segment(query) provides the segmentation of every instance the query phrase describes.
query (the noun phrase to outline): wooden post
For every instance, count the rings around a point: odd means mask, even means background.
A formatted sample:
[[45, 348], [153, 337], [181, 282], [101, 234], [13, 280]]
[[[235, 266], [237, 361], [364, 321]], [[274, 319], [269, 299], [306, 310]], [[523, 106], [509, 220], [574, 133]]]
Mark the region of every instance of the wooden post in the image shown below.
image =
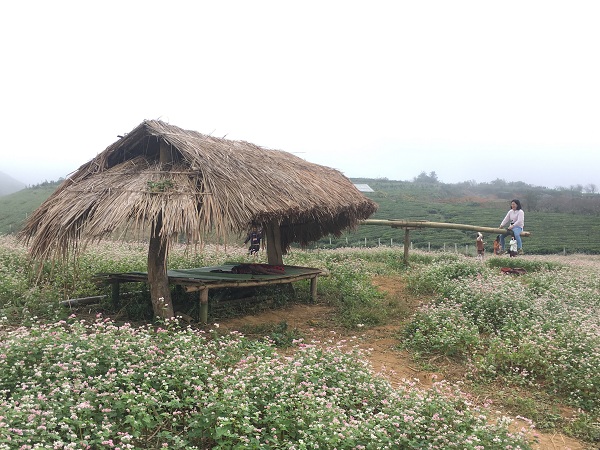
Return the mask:
[[283, 254], [281, 244], [281, 240], [280, 227], [277, 222], [273, 221], [267, 225], [266, 229], [267, 245], [267, 250], [268, 264], [277, 265], [283, 265]]
[[120, 288], [120, 283], [116, 282], [117, 283], [112, 283], [111, 288], [111, 297], [113, 308], [114, 308], [116, 312], [120, 307], [120, 298], [119, 294]]
[[408, 266], [409, 252], [409, 241], [410, 243], [409, 236], [409, 229], [405, 227], [404, 242], [404, 262], [405, 266]]
[[316, 276], [312, 278], [311, 279], [310, 284], [311, 300], [313, 303], [316, 302], [317, 298], [317, 278]]
[[[151, 228], [149, 249], [148, 254], [148, 280], [150, 288], [150, 293], [155, 317], [166, 318], [170, 318], [174, 317], [174, 313], [168, 280], [167, 271], [168, 237], [162, 234], [162, 225], [163, 219], [162, 212], [159, 212]], [[161, 165], [172, 163], [172, 154], [171, 149], [164, 141], [160, 141], [159, 156]]]
[[162, 227], [162, 213], [161, 212], [152, 227], [150, 241], [148, 256], [148, 279], [152, 304], [155, 317], [166, 318], [170, 318], [174, 317], [174, 312], [170, 292], [167, 273], [167, 247], [168, 245], [166, 237], [160, 235], [160, 230]]
[[207, 324], [208, 322], [208, 290], [209, 289], [205, 288], [201, 290], [200, 291], [199, 299], [200, 301], [200, 315], [199, 319], [201, 324]]

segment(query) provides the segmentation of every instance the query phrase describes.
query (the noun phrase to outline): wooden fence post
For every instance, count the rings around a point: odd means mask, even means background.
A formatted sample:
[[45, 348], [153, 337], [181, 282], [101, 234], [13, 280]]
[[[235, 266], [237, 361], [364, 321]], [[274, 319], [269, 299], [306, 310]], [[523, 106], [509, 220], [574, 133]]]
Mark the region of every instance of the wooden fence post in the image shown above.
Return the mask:
[[409, 236], [409, 229], [405, 227], [404, 244], [404, 262], [405, 266], [408, 266], [409, 252], [409, 241], [410, 243]]
[[207, 324], [208, 320], [208, 289], [204, 289], [200, 290], [199, 294], [200, 308], [200, 323], [205, 324]]

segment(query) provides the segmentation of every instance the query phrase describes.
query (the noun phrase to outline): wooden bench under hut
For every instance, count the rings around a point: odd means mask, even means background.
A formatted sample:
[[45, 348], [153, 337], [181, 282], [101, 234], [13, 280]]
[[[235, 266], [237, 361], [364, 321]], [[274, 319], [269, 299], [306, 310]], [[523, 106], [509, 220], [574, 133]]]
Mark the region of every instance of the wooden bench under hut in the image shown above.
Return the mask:
[[[200, 308], [199, 321], [207, 324], [208, 318], [209, 290], [215, 289], [256, 287], [289, 284], [303, 280], [310, 280], [310, 288], [311, 298], [313, 302], [317, 300], [317, 277], [328, 275], [324, 270], [298, 266], [283, 265], [253, 264], [239, 263], [188, 269], [172, 270], [167, 271], [168, 281], [170, 285], [182, 286], [186, 292], [198, 292]], [[130, 282], [148, 283], [148, 272], [127, 272], [125, 273], [113, 273], [99, 274], [96, 279], [102, 283], [111, 285], [112, 289], [111, 294], [114, 307], [118, 309], [120, 302], [120, 284]]]

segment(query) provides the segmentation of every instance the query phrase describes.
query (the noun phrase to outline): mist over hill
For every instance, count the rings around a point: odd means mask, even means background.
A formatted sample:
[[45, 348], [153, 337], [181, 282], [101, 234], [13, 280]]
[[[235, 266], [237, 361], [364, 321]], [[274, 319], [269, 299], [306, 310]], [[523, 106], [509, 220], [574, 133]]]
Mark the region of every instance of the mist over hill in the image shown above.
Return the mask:
[[4, 173], [0, 171], [0, 196], [8, 195], [21, 190], [25, 188], [26, 184], [20, 181], [15, 179], [9, 175]]

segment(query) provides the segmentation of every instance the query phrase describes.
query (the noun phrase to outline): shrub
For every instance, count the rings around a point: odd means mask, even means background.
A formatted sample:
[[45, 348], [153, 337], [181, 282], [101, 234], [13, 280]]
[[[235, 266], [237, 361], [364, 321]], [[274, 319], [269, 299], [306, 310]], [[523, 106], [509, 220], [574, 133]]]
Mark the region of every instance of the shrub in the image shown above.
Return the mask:
[[407, 382], [395, 389], [384, 379], [373, 375], [363, 355], [356, 350], [344, 351], [336, 347], [322, 348], [297, 342], [298, 349], [292, 356], [280, 357], [269, 344], [251, 341], [236, 333], [222, 335], [181, 328], [175, 321], [158, 328], [119, 326], [100, 317], [92, 323], [74, 320], [3, 332], [0, 363], [0, 430], [9, 431], [0, 433], [0, 449], [25, 448], [169, 448], [173, 449], [298, 448], [378, 449], [383, 448], [530, 448], [523, 434], [510, 432], [506, 418], [492, 424], [480, 409], [472, 406], [457, 388], [440, 382], [426, 392]]
[[422, 353], [429, 354], [440, 354], [451, 356], [467, 357], [479, 346], [479, 336], [477, 328], [462, 312], [459, 305], [444, 304], [431, 308], [426, 307], [412, 319], [403, 332], [403, 336], [410, 347]]

